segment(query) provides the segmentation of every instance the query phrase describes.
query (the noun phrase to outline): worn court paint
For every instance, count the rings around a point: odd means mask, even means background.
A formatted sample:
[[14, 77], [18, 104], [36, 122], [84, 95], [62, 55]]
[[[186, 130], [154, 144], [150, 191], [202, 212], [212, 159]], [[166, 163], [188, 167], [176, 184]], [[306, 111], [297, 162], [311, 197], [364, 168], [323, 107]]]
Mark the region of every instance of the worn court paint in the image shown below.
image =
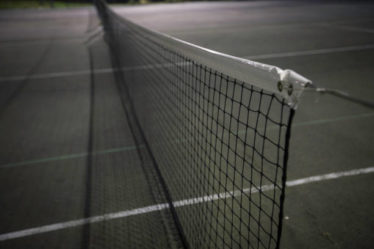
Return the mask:
[[[85, 153], [81, 153], [65, 155], [54, 157], [43, 158], [41, 159], [29, 160], [21, 162], [12, 163], [0, 165], [0, 169], [3, 168], [8, 168], [12, 167], [23, 166], [32, 164], [49, 162], [56, 161], [72, 159], [85, 157], [89, 155], [100, 155], [114, 153], [120, 152], [131, 151], [135, 150], [138, 148], [135, 146], [124, 146], [126, 147], [113, 148], [105, 150], [98, 151], [90, 153], [86, 152]], [[145, 146], [140, 146], [141, 148]]]
[[[0, 165], [0, 169], [13, 167], [30, 165], [40, 163], [72, 159], [86, 157], [90, 153], [84, 152], [86, 153], [81, 153], [65, 155], [54, 157], [43, 158], [41, 159], [30, 160], [19, 162], [11, 163]], [[291, 126], [295, 127], [299, 127], [317, 125], [331, 123], [341, 121], [354, 120], [354, 119], [374, 117], [374, 112], [369, 113], [365, 113], [334, 118], [328, 119], [315, 120], [300, 122], [296, 122]], [[113, 148], [105, 150], [98, 151], [91, 153], [91, 155], [102, 155], [112, 153], [128, 151], [132, 151], [137, 149], [136, 146], [124, 146], [126, 147]], [[244, 130], [240, 130], [237, 134], [244, 134], [245, 132]], [[144, 148], [144, 145], [140, 145], [140, 148]], [[181, 142], [180, 140], [176, 140], [176, 142]]]
[[[81, 219], [37, 227], [3, 234], [0, 234], [0, 241], [4, 241], [14, 239], [61, 230], [73, 227], [81, 226], [90, 223], [95, 223], [144, 214], [163, 210], [169, 208], [169, 204], [163, 202], [162, 204], [154, 205], [128, 210], [117, 212]], [[265, 185], [260, 188], [248, 188], [241, 190], [226, 192], [211, 195], [181, 200], [172, 203], [177, 208], [207, 202], [235, 197], [239, 196], [243, 193], [253, 193], [269, 191], [274, 189], [274, 185]], [[292, 180], [286, 182], [287, 187], [292, 187], [311, 183], [324, 181], [346, 177], [374, 173], [374, 167], [367, 167], [369, 168], [354, 169], [354, 170], [330, 173]]]
[[[8, 82], [21, 81], [25, 80], [42, 79], [56, 78], [63, 77], [79, 76], [84, 75], [90, 75], [92, 71], [88, 70], [81, 70], [79, 71], [73, 71], [59, 72], [40, 74], [36, 74], [28, 76], [29, 75], [14, 76], [0, 77], [0, 83]], [[115, 71], [115, 69], [111, 68], [106, 68], [102, 69], [98, 69], [93, 73], [100, 74], [111, 73]]]
[[[264, 54], [260, 55], [244, 56], [243, 58], [254, 60], [262, 59], [281, 58], [312, 55], [317, 55], [334, 53], [374, 49], [374, 44], [367, 44], [365, 45], [353, 46], [334, 48], [312, 50], [278, 53]], [[19, 81], [30, 79], [44, 79], [64, 77], [79, 76], [84, 75], [88, 75], [92, 72], [89, 70], [83, 70], [79, 71], [73, 71], [59, 72], [40, 74], [36, 74], [29, 76], [25, 75], [19, 76], [10, 76], [0, 77], [0, 83]], [[124, 71], [144, 70], [148, 69], [161, 68], [170, 66], [173, 64], [170, 63], [166, 64], [162, 64], [148, 65], [129, 67], [125, 67], [121, 69], [113, 68], [108, 68], [98, 69], [94, 70], [93, 74], [105, 74], [112, 73], [119, 70]]]
[[[26, 80], [44, 79], [64, 77], [79, 76], [83, 76], [92, 74], [90, 70], [82, 70], [80, 71], [76, 71], [60, 72], [41, 74], [36, 74], [29, 76], [25, 75], [21, 76], [0, 77], [0, 83], [5, 82], [10, 82]], [[145, 70], [161, 68], [170, 67], [176, 64], [172, 63], [165, 63], [163, 64], [155, 64], [136, 66], [131, 67], [115, 68], [106, 68], [93, 70], [93, 73], [98, 75], [103, 74], [108, 74], [120, 71], [124, 72], [131, 71]], [[182, 65], [186, 66], [191, 64], [183, 61], [182, 63], [177, 63], [177, 65]]]

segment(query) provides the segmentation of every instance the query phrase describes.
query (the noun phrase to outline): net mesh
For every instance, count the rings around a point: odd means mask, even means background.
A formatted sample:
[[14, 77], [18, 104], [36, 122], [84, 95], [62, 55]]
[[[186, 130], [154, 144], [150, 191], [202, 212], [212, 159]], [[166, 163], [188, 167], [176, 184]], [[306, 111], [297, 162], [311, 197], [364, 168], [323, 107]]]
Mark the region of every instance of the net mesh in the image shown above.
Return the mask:
[[145, 167], [157, 173], [150, 174], [160, 181], [174, 220], [174, 229], [178, 230], [177, 236], [171, 236], [182, 241], [179, 246], [193, 248], [279, 248], [288, 146], [293, 109], [289, 107], [283, 98], [254, 86], [251, 82], [242, 82], [193, 60], [179, 51], [174, 51], [151, 37], [136, 25], [115, 15], [102, 1], [96, 1], [97, 6], [106, 31], [106, 37], [112, 51], [113, 61], [120, 83], [124, 88], [129, 111], [140, 131], [138, 143], [139, 150], [148, 152], [154, 165]]

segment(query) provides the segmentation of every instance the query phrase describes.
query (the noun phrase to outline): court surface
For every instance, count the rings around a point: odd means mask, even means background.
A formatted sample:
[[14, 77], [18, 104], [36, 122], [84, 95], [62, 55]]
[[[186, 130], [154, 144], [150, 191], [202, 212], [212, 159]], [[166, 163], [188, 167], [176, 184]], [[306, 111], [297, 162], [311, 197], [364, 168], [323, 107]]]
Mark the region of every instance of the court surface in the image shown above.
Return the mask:
[[[171, 246], [165, 230], [159, 230], [160, 216], [156, 211], [164, 208], [153, 205], [155, 200], [140, 161], [126, 114], [116, 87], [107, 48], [98, 28], [99, 22], [92, 7], [61, 10], [0, 11], [0, 228], [0, 248], [167, 248]], [[360, 98], [372, 100], [374, 96], [373, 68], [374, 62], [374, 5], [369, 3], [260, 2], [162, 4], [126, 7], [114, 6], [116, 12], [142, 25], [211, 49], [293, 70], [311, 79], [318, 86], [340, 89]], [[372, 248], [374, 241], [374, 173], [374, 110], [331, 96], [306, 92], [303, 96], [295, 116], [291, 138], [285, 206], [285, 216], [281, 248]], [[139, 226], [147, 229], [138, 231]]]

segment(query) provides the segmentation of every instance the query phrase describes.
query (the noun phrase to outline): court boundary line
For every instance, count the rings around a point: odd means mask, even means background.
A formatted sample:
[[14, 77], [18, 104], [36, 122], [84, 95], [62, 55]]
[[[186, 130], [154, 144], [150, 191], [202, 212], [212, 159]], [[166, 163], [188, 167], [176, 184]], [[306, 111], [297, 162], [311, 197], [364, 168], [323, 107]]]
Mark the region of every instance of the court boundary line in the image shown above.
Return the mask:
[[[111, 148], [103, 150], [95, 151], [92, 153], [85, 152], [72, 154], [63, 155], [51, 157], [42, 158], [38, 159], [27, 160], [19, 162], [9, 163], [0, 165], [0, 169], [10, 168], [30, 165], [34, 164], [50, 162], [57, 161], [72, 159], [81, 158], [91, 155], [95, 156], [98, 155], [103, 155], [113, 153], [131, 151], [138, 149], [135, 145], [130, 145], [128, 146], [119, 147], [115, 148]], [[374, 112], [367, 113], [363, 113], [354, 115], [342, 116], [328, 119], [310, 120], [311, 121], [294, 122], [291, 127], [302, 127], [306, 126], [319, 125], [336, 122], [342, 121], [346, 121], [363, 118], [369, 118], [374, 116]], [[142, 145], [138, 148], [145, 148]]]
[[317, 25], [325, 27], [335, 28], [347, 31], [350, 31], [364, 33], [374, 33], [374, 30], [369, 28], [363, 28], [352, 26], [351, 25], [355, 23], [320, 23], [322, 24], [317, 24]]
[[[247, 56], [243, 56], [242, 58], [250, 59], [252, 60], [263, 59], [282, 58], [302, 56], [313, 55], [318, 55], [343, 52], [358, 51], [374, 49], [374, 44], [367, 44], [363, 45], [351, 46], [320, 49], [287, 52], [277, 53], [263, 54]], [[91, 72], [90, 70], [82, 70], [78, 71], [68, 71], [37, 74], [29, 76], [25, 75], [15, 76], [0, 76], [0, 83], [12, 82], [16, 81], [42, 79], [65, 77], [80, 76], [89, 75]], [[140, 70], [157, 68], [164, 67], [170, 65], [141, 65], [143, 66], [125, 67], [120, 69], [116, 68], [107, 68], [97, 69], [93, 71], [94, 74], [96, 75], [112, 73], [119, 70], [124, 71]]]
[[[75, 220], [36, 227], [2, 234], [0, 234], [0, 241], [4, 241], [51, 232], [89, 224], [107, 221], [122, 218], [155, 212], [170, 208], [169, 203], [162, 203], [160, 204], [152, 205], [116, 212]], [[174, 207], [179, 208], [192, 205], [235, 197], [239, 196], [244, 193], [255, 193], [269, 191], [275, 189], [275, 185], [264, 185], [259, 188], [254, 187], [241, 190], [230, 191], [226, 192], [181, 200], [173, 202]], [[374, 167], [366, 167], [368, 168], [363, 168], [317, 175], [308, 177], [286, 181], [286, 187], [293, 187], [306, 184], [336, 179], [344, 177], [354, 176], [374, 173]]]
[[301, 51], [283, 52], [279, 53], [263, 54], [250, 56], [246, 56], [245, 58], [254, 59], [252, 60], [261, 59], [283, 58], [292, 57], [294, 57], [310, 55], [318, 55], [335, 53], [346, 52], [358, 51], [374, 49], [374, 44], [367, 44], [363, 45], [351, 46], [341, 47], [329, 48], [321, 49], [317, 49]]

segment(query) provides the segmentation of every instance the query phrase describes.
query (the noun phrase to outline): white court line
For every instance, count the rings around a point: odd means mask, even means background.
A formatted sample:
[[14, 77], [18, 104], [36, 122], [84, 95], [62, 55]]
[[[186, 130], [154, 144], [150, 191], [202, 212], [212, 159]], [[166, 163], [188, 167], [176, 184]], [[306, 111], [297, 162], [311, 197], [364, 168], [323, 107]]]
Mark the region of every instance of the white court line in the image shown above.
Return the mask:
[[[260, 59], [281, 58], [312, 55], [317, 55], [342, 52], [357, 51], [363, 50], [374, 49], [374, 44], [367, 44], [365, 45], [353, 46], [333, 48], [299, 51], [280, 53], [263, 54], [259, 55], [248, 56], [242, 57], [245, 58], [255, 60]], [[79, 71], [73, 71], [59, 72], [40, 74], [36, 74], [29, 76], [25, 75], [19, 76], [10, 76], [0, 77], [0, 82], [7, 82], [20, 81], [28, 79], [44, 79], [61, 77], [65, 77], [85, 75], [88, 75], [92, 72], [89, 70], [81, 70]], [[160, 64], [148, 65], [129, 67], [123, 67], [122, 69], [112, 68], [108, 68], [98, 69], [93, 71], [94, 74], [105, 74], [114, 72], [119, 70], [126, 71], [140, 70], [167, 67], [173, 65], [170, 63], [165, 64]]]
[[[168, 203], [164, 203], [162, 204], [154, 205], [128, 210], [96, 216], [88, 218], [75, 220], [32, 228], [8, 233], [0, 234], [0, 241], [4, 241], [13, 239], [45, 233], [83, 225], [106, 221], [154, 212], [170, 208]], [[177, 201], [172, 203], [177, 208], [211, 201], [230, 198], [238, 196], [244, 193], [254, 193], [274, 190], [274, 185], [264, 185], [260, 189], [252, 187], [244, 189], [241, 191], [239, 190], [210, 195]], [[374, 167], [367, 167], [369, 168], [364, 168], [326, 174], [313, 176], [289, 181], [286, 182], [287, 187], [292, 187], [309, 183], [318, 182], [351, 176], [374, 173]]]
[[314, 50], [298, 51], [291, 52], [277, 53], [249, 56], [244, 57], [250, 59], [254, 60], [261, 59], [280, 58], [293, 57], [300, 56], [313, 55], [317, 55], [335, 53], [343, 52], [356, 51], [372, 49], [374, 48], [374, 44], [367, 44], [365, 45], [354, 46], [342, 47], [335, 48], [319, 49]]
[[170, 206], [167, 204], [160, 204], [158, 205], [146, 206], [146, 207], [129, 210], [113, 213], [105, 214], [100, 216], [96, 216], [88, 218], [59, 223], [32, 228], [10, 233], [2, 234], [0, 236], [0, 241], [3, 241], [18, 238], [39, 234], [60, 230], [72, 227], [81, 226], [90, 223], [90, 224], [109, 220], [121, 218], [153, 212], [168, 208]]
[[86, 35], [89, 37], [85, 40], [84, 44], [86, 44], [88, 46], [92, 45], [95, 42], [99, 39], [103, 37], [104, 33], [104, 30], [102, 26], [100, 25], [97, 26], [97, 27], [89, 32], [90, 33]]

